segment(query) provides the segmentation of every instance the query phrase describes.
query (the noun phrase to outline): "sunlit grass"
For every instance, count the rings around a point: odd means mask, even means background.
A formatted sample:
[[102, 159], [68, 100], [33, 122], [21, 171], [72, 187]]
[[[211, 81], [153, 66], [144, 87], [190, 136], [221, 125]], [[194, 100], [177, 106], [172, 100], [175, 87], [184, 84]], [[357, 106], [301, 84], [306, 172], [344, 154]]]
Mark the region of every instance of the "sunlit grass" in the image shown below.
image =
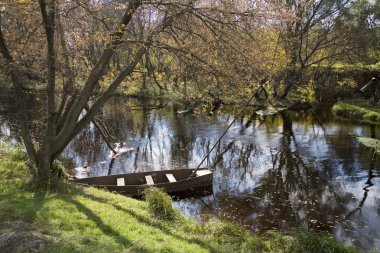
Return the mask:
[[70, 191], [63, 193], [25, 193], [8, 195], [0, 201], [0, 220], [20, 220], [38, 225], [40, 229], [60, 239], [47, 252], [122, 252], [128, 249], [132, 252], [206, 252], [210, 250], [193, 242], [199, 235], [188, 234], [183, 226], [159, 220], [149, 213], [147, 203], [93, 188], [79, 189], [69, 185]]
[[7, 194], [5, 193], [14, 192], [18, 190], [23, 190], [27, 189], [30, 185], [32, 180], [31, 169], [27, 165], [26, 160], [27, 158], [25, 152], [20, 148], [13, 147], [12, 145], [4, 143], [0, 141], [0, 193]]

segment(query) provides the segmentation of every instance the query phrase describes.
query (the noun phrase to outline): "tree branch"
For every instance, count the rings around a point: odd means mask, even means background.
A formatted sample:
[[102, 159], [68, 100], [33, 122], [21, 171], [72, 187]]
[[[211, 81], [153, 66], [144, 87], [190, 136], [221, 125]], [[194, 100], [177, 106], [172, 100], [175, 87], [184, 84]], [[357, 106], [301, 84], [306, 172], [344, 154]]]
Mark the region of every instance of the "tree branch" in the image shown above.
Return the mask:
[[65, 141], [67, 133], [71, 133], [75, 127], [79, 116], [83, 110], [89, 99], [91, 95], [93, 90], [101, 77], [103, 76], [105, 68], [107, 67], [115, 50], [121, 39], [125, 31], [127, 26], [130, 22], [134, 13], [141, 4], [141, 1], [135, 0], [130, 1], [128, 6], [121, 21], [111, 36], [111, 40], [103, 52], [94, 68], [92, 70], [83, 88], [78, 95], [76, 100], [70, 108], [65, 122], [61, 130], [55, 139], [60, 147]]
[[[47, 78], [48, 76], [47, 85], [47, 118], [45, 138], [44, 139], [41, 150], [44, 156], [51, 157], [50, 153], [52, 144], [54, 140], [55, 134], [56, 111], [55, 96], [56, 91], [55, 88], [56, 82], [55, 78], [56, 66], [55, 38], [55, 20], [56, 4], [54, 0], [50, 0], [47, 4], [44, 0], [39, 0], [39, 3], [42, 17], [45, 28], [45, 32], [47, 43]], [[50, 169], [50, 163], [49, 166], [47, 165]]]
[[15, 62], [10, 52], [7, 47], [2, 30], [1, 17], [1, 11], [0, 14], [0, 49], [1, 54], [6, 60], [8, 64], [9, 72], [11, 76], [14, 87], [13, 86], [14, 96], [19, 109], [17, 113], [17, 118], [20, 129], [22, 139], [26, 149], [29, 157], [35, 162], [37, 161], [36, 151], [30, 133], [28, 125], [28, 120], [27, 107], [25, 103], [25, 95], [22, 86], [23, 82], [21, 79], [20, 74], [18, 70], [18, 67]]

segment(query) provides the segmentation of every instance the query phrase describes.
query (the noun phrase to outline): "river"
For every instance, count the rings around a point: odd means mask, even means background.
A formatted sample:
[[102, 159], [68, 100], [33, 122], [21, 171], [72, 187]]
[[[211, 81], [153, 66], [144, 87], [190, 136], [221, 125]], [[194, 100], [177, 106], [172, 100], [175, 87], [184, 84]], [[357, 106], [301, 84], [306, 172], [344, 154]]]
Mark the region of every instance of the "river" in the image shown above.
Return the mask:
[[[325, 106], [308, 111], [284, 111], [275, 115], [260, 117], [250, 108], [238, 119], [205, 161], [204, 166], [216, 165], [214, 171], [213, 194], [209, 196], [175, 201], [174, 205], [185, 215], [201, 221], [214, 217], [230, 220], [241, 224], [252, 231], [283, 230], [301, 226], [309, 230], [328, 232], [341, 241], [358, 247], [364, 250], [380, 249], [380, 160], [373, 157], [371, 149], [358, 142], [356, 136], [380, 138], [380, 127], [371, 125], [352, 123], [336, 119], [332, 116], [330, 107]], [[111, 164], [110, 151], [93, 125], [89, 125], [65, 150], [61, 159], [76, 175], [81, 177], [155, 170], [196, 167], [232, 121], [237, 110], [229, 108], [213, 115], [181, 114], [176, 112], [182, 109], [174, 104], [155, 101], [141, 101], [130, 99], [115, 98], [111, 100], [103, 110], [100, 117], [110, 132], [124, 143], [125, 152]], [[0, 110], [0, 137], [9, 141], [17, 142], [17, 132], [10, 108], [4, 102]]]

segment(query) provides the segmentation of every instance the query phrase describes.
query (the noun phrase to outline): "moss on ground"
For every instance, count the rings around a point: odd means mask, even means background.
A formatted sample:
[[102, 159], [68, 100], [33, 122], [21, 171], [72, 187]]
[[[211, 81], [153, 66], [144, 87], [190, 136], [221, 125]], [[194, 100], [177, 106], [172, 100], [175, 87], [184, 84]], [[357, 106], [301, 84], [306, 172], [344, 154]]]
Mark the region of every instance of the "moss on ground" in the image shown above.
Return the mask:
[[[239, 225], [212, 220], [204, 224], [199, 224], [182, 216], [168, 204], [168, 199], [162, 192], [150, 191], [146, 201], [138, 200], [91, 187], [83, 188], [75, 186], [63, 181], [57, 184], [56, 189], [50, 192], [40, 192], [30, 190], [30, 173], [22, 151], [0, 143], [0, 167], [1, 173], [6, 173], [8, 177], [0, 177], [0, 184], [3, 188], [0, 194], [0, 252], [11, 248], [15, 252], [24, 252], [27, 247], [29, 252], [166, 252], [357, 252], [353, 248], [342, 245], [327, 235], [319, 235], [304, 231], [276, 232], [269, 232], [262, 235], [256, 235], [244, 229]], [[9, 231], [13, 227], [17, 227], [17, 231]]]
[[365, 122], [375, 124], [380, 124], [380, 103], [372, 104], [369, 100], [363, 99], [355, 99], [351, 100], [347, 100], [341, 101], [337, 103], [333, 106], [332, 110], [335, 116], [353, 121], [360, 122]]

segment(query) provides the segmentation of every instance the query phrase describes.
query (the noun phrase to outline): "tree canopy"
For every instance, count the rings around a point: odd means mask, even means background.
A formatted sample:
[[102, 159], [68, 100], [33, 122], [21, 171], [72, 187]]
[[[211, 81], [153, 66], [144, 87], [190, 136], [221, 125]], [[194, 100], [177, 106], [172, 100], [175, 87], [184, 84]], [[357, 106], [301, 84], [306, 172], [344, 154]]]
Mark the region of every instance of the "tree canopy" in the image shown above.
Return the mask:
[[[35, 177], [42, 186], [58, 173], [52, 169], [52, 163], [76, 135], [95, 119], [102, 107], [117, 89], [130, 90], [136, 89], [144, 93], [151, 87], [162, 93], [171, 90], [180, 90], [186, 99], [207, 99], [215, 103], [223, 97], [237, 97], [254, 92], [259, 87], [265, 90], [267, 98], [284, 99], [292, 88], [309, 82], [308, 77], [310, 68], [328, 68], [337, 63], [351, 63], [364, 62], [374, 64], [380, 61], [379, 35], [380, 17], [379, 1], [349, 0], [293, 0], [263, 1], [259, 0], [243, 1], [231, 0], [223, 1], [117, 0], [76, 0], [72, 1], [56, 0], [5, 0], [0, 3], [0, 58], [2, 77], [10, 79], [19, 110], [18, 121], [23, 142], [36, 168]], [[28, 108], [25, 84], [30, 82], [42, 84], [43, 99], [38, 117]]]

